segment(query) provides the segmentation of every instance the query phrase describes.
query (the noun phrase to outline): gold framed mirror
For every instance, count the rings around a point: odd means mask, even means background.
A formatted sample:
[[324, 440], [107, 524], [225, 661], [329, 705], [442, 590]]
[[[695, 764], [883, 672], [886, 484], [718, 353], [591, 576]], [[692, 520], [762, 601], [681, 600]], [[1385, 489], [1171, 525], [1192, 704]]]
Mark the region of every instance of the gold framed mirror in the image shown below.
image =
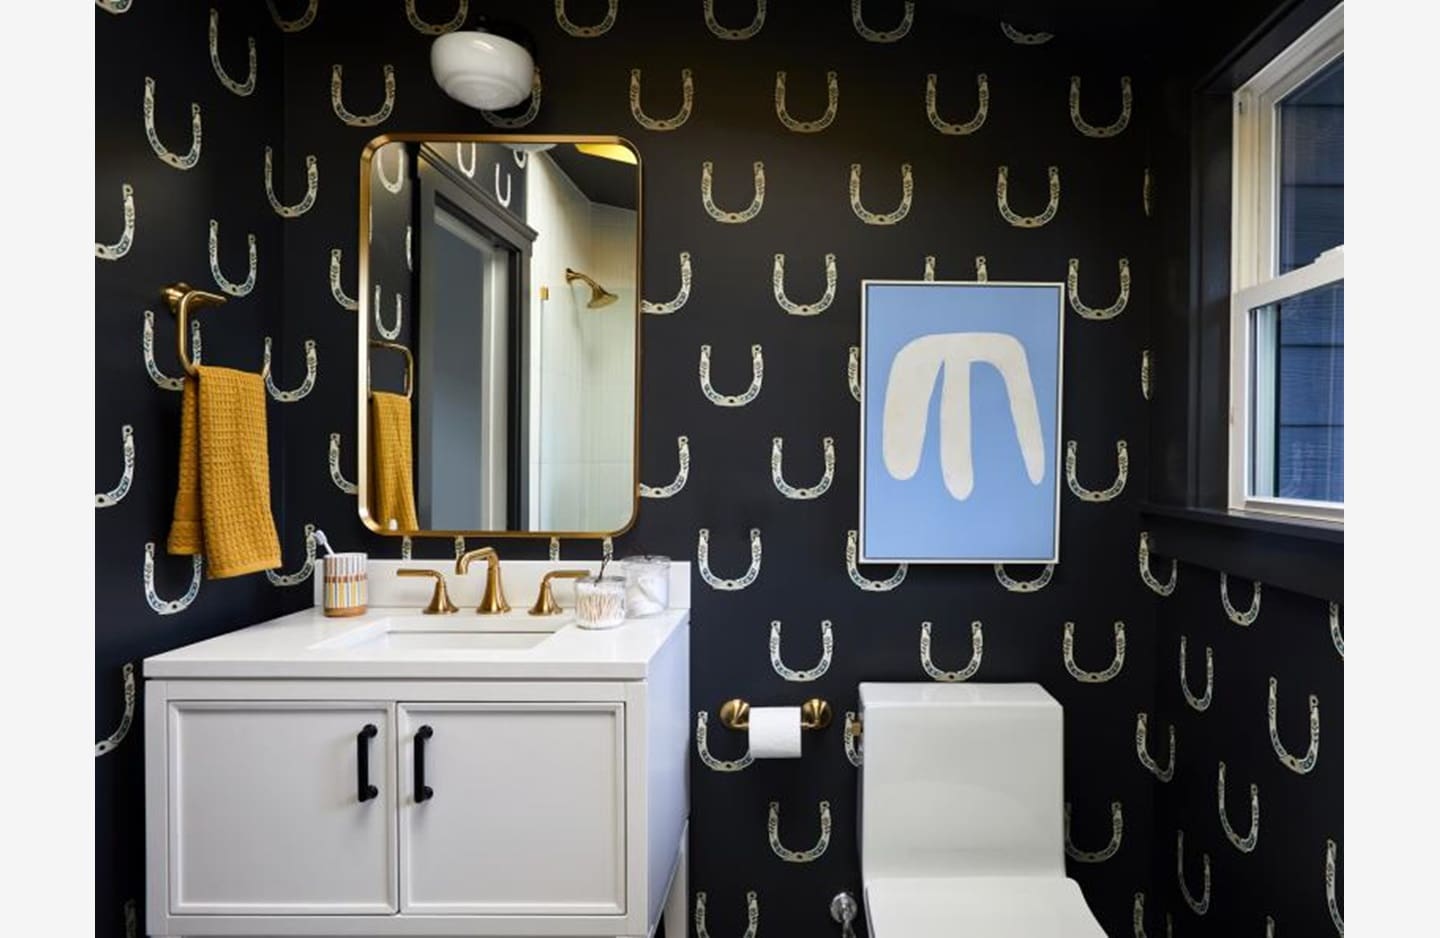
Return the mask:
[[[357, 487], [359, 516], [372, 531], [386, 535], [599, 538], [621, 534], [635, 523], [639, 505], [641, 163], [637, 149], [621, 136], [590, 135], [388, 134], [370, 140], [361, 155], [357, 321]], [[332, 253], [331, 286], [337, 300], [346, 304], [338, 257]]]

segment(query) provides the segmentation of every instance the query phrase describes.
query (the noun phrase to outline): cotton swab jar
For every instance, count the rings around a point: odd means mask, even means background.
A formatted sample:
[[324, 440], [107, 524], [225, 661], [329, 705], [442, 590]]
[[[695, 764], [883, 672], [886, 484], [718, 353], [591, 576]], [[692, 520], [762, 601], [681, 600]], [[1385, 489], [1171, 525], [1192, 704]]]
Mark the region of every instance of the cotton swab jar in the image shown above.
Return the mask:
[[614, 576], [588, 576], [576, 580], [575, 622], [579, 627], [589, 629], [607, 629], [622, 625], [626, 619], [626, 582], [623, 578]]

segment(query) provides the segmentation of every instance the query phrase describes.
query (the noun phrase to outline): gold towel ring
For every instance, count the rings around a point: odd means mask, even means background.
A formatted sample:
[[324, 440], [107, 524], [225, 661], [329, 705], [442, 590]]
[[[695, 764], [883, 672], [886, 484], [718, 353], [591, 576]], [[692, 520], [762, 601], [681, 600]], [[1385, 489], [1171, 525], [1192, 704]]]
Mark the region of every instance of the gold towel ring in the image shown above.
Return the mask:
[[[414, 362], [412, 352], [407, 346], [394, 342], [371, 339], [368, 344], [373, 348], [384, 348], [400, 352], [405, 358], [406, 366], [404, 386], [404, 396], [406, 400], [410, 400], [413, 394], [414, 376]], [[374, 390], [370, 386], [369, 375], [367, 366], [367, 388], [372, 395]]]
[[[192, 310], [221, 305], [227, 302], [228, 297], [193, 288], [182, 281], [162, 288], [162, 295], [177, 318], [176, 339], [178, 357], [186, 373], [193, 377], [198, 376], [198, 368], [190, 359], [187, 341], [189, 332], [188, 323]], [[268, 360], [259, 372], [262, 379], [269, 378], [270, 366]]]

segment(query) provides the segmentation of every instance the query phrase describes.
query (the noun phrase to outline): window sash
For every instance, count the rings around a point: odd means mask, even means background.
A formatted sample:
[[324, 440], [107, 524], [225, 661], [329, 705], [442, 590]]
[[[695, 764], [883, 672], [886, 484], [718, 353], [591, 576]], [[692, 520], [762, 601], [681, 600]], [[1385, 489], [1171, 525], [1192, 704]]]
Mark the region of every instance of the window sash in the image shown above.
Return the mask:
[[1340, 3], [1288, 48], [1269, 63], [1234, 94], [1232, 194], [1232, 234], [1230, 336], [1229, 507], [1234, 510], [1263, 512], [1302, 518], [1343, 522], [1343, 503], [1256, 496], [1251, 491], [1251, 464], [1254, 422], [1251, 399], [1255, 378], [1251, 311], [1344, 279], [1344, 244], [1325, 252], [1308, 265], [1277, 275], [1279, 240], [1278, 101], [1344, 54], [1344, 3]]

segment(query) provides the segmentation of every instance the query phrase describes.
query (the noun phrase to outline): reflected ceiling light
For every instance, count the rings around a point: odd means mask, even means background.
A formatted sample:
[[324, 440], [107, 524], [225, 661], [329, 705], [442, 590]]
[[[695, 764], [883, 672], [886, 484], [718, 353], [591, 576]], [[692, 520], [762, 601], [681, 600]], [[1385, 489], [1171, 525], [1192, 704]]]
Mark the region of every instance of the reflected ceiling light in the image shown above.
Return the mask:
[[572, 283], [576, 280], [580, 280], [588, 285], [591, 290], [591, 297], [586, 306], [590, 309], [599, 309], [613, 304], [619, 297], [604, 288], [592, 278], [583, 273], [567, 268], [565, 274], [567, 285]]
[[515, 106], [530, 97], [535, 66], [530, 53], [517, 43], [482, 29], [451, 31], [436, 38], [431, 47], [430, 60], [434, 78], [447, 95], [473, 108], [491, 111]]
[[576, 143], [575, 146], [578, 152], [586, 155], [608, 159], [632, 165], [638, 165], [638, 158], [634, 151], [624, 144], [606, 143]]

